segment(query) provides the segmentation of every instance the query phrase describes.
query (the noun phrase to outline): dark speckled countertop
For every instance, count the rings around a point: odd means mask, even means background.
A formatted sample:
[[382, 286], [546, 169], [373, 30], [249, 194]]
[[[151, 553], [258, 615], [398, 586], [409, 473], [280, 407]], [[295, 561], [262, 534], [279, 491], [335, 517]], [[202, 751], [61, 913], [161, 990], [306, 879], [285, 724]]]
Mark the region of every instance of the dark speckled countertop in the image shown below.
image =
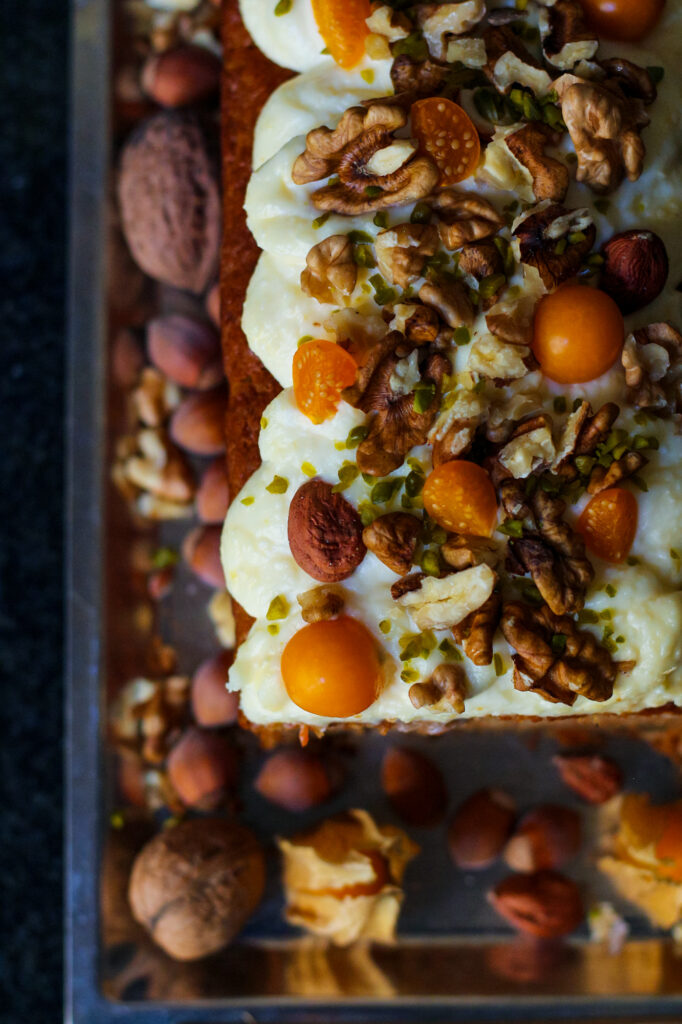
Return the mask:
[[2, 925], [0, 948], [0, 1022], [55, 1022], [61, 1018], [61, 954], [62, 912], [61, 882], [62, 568], [62, 449], [64, 346], [66, 93], [69, 3], [65, 0], [4, 0], [0, 5], [0, 228], [0, 441], [0, 671], [3, 705], [0, 751], [0, 910]]

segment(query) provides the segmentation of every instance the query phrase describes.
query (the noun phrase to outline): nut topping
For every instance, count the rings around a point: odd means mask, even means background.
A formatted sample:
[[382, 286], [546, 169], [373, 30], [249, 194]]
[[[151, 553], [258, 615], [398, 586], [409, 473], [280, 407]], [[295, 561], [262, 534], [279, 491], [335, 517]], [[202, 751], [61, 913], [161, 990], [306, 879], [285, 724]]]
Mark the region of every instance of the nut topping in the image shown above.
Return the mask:
[[656, 234], [647, 230], [628, 230], [615, 235], [600, 249], [604, 259], [599, 284], [601, 289], [611, 296], [625, 315], [634, 312], [651, 303], [664, 288], [669, 269], [667, 253], [663, 242]]
[[455, 3], [428, 3], [418, 4], [416, 8], [417, 20], [426, 41], [431, 56], [437, 60], [445, 60], [447, 56], [447, 45], [448, 37], [462, 35], [474, 27], [485, 16], [486, 8], [484, 0], [460, 0]]
[[520, 129], [505, 136], [505, 143], [512, 156], [523, 165], [531, 175], [533, 192], [536, 199], [560, 202], [564, 199], [569, 185], [569, 173], [567, 167], [559, 161], [546, 155], [544, 151], [546, 147], [559, 141], [559, 135], [541, 122], [531, 122]]
[[552, 87], [552, 81], [548, 73], [526, 48], [521, 40], [508, 25], [491, 25], [483, 34], [488, 61], [485, 70], [493, 85], [501, 92], [508, 92], [515, 83], [529, 88], [535, 95], [542, 96], [549, 92]]
[[580, 817], [574, 810], [560, 805], [544, 804], [534, 808], [524, 815], [507, 845], [504, 854], [505, 861], [514, 871], [527, 872], [559, 868], [578, 853], [581, 842], [581, 828]]
[[379, 271], [385, 279], [404, 289], [421, 275], [427, 258], [435, 254], [438, 244], [438, 235], [435, 226], [405, 223], [379, 233], [375, 240], [375, 252]]
[[485, 407], [482, 395], [460, 389], [456, 394], [453, 404], [439, 415], [428, 436], [429, 441], [433, 446], [432, 457], [434, 468], [442, 463], [461, 456], [471, 447], [478, 427], [484, 418]]
[[320, 621], [326, 621], [340, 615], [344, 608], [345, 604], [344, 598], [338, 589], [332, 586], [322, 586], [313, 588], [297, 596], [297, 601], [301, 608], [301, 615], [306, 623], [312, 623]]
[[[536, 268], [546, 288], [553, 288], [578, 272], [594, 243], [596, 231], [587, 210], [570, 211], [561, 206], [553, 204], [537, 210], [526, 217], [514, 228], [514, 235], [519, 239], [521, 262]], [[577, 234], [585, 236], [575, 241], [568, 243], [568, 236]], [[565, 238], [568, 244], [564, 245], [558, 244]]]
[[475, 664], [481, 666], [491, 664], [493, 656], [493, 639], [500, 618], [501, 608], [501, 599], [499, 594], [493, 592], [485, 603], [452, 628], [453, 635], [456, 641], [463, 649], [466, 656]]
[[301, 485], [294, 496], [290, 505], [288, 523], [288, 536], [291, 552], [298, 565], [313, 578], [325, 583], [338, 582], [349, 577], [361, 562], [365, 554], [365, 547], [362, 538], [362, 523], [356, 510], [341, 494], [332, 492], [332, 485], [316, 478]]
[[380, 516], [363, 530], [363, 541], [366, 547], [393, 571], [402, 576], [410, 572], [422, 521], [406, 513], [395, 512]]
[[300, 281], [302, 290], [322, 303], [340, 303], [352, 294], [357, 280], [357, 268], [353, 256], [353, 246], [346, 234], [331, 235], [311, 248], [306, 257], [306, 268], [302, 271]]
[[623, 783], [623, 774], [619, 766], [609, 757], [597, 754], [560, 754], [554, 756], [552, 760], [559, 772], [562, 780], [570, 789], [587, 802], [596, 805], [603, 804], [621, 791]]
[[419, 588], [401, 595], [396, 601], [409, 612], [420, 630], [450, 628], [460, 622], [487, 601], [491, 594], [497, 578], [496, 574], [486, 563], [440, 578], [432, 577], [424, 577]]
[[451, 822], [448, 833], [448, 844], [451, 856], [457, 867], [467, 870], [478, 870], [490, 866], [501, 853], [512, 829], [516, 813], [514, 801], [506, 792], [496, 789], [483, 789], [474, 793], [459, 806]]
[[474, 311], [464, 286], [461, 281], [453, 280], [438, 284], [426, 283], [419, 289], [419, 298], [425, 304], [435, 309], [443, 321], [452, 328], [472, 325], [474, 318]]
[[[607, 651], [590, 632], [579, 630], [571, 617], [555, 615], [546, 605], [539, 608], [518, 602], [509, 602], [503, 606], [501, 629], [507, 641], [518, 652], [513, 656], [514, 668], [514, 685], [516, 689], [531, 691], [554, 703], [558, 702], [572, 705], [579, 694], [596, 701], [605, 701], [611, 697], [618, 668]], [[566, 638], [559, 644], [552, 640], [556, 637]]]
[[662, 414], [671, 414], [679, 415], [682, 411], [682, 334], [668, 322], [658, 322], [637, 330], [626, 338], [621, 357], [625, 373], [625, 381], [629, 391], [629, 399], [637, 408], [654, 410]]
[[453, 711], [458, 714], [463, 714], [465, 707], [464, 700], [467, 689], [467, 679], [463, 669], [460, 665], [450, 664], [441, 664], [435, 668], [431, 676], [425, 682], [412, 684], [408, 693], [409, 699], [415, 708], [427, 707], [434, 712]]
[[557, 938], [573, 931], [582, 921], [584, 913], [580, 892], [573, 881], [553, 871], [546, 870], [530, 874], [512, 875], [500, 882], [489, 894], [489, 899], [496, 911], [516, 928], [542, 938]]
[[543, 54], [546, 60], [558, 68], [569, 71], [580, 60], [591, 60], [598, 48], [598, 38], [587, 28], [584, 12], [579, 0], [556, 0], [553, 4], [540, 11], [540, 26]]
[[459, 193], [451, 188], [442, 191], [432, 200], [431, 204], [437, 218], [440, 237], [445, 247], [450, 250], [458, 249], [468, 242], [478, 241], [493, 236], [504, 225], [505, 221], [488, 201], [480, 197], [470, 194]]

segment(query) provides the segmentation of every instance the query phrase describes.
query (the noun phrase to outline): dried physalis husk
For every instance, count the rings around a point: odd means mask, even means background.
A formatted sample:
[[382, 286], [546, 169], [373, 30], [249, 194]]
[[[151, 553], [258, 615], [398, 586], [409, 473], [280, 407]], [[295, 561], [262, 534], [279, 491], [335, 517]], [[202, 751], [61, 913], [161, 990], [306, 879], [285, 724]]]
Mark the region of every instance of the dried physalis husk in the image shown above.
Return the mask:
[[364, 810], [351, 810], [345, 815], [326, 820], [313, 830], [288, 840], [278, 840], [284, 861], [284, 885], [287, 905], [286, 916], [288, 921], [341, 946], [351, 944], [359, 939], [386, 942], [394, 940], [397, 919], [403, 896], [401, 884], [406, 865], [418, 853], [418, 848], [401, 829], [391, 826], [378, 826]]

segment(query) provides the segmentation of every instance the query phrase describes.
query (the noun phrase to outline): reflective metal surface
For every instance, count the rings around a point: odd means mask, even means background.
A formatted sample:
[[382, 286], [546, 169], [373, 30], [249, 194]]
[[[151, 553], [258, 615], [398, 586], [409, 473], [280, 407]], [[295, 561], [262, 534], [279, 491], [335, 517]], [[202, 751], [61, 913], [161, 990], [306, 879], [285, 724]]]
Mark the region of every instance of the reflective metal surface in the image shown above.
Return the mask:
[[[587, 941], [585, 934], [565, 945], [540, 945], [505, 933], [483, 894], [505, 871], [499, 867], [477, 876], [454, 872], [446, 852], [445, 828], [412, 832], [424, 851], [409, 869], [399, 939], [393, 948], [328, 950], [283, 924], [275, 856], [271, 857], [267, 897], [240, 940], [226, 952], [197, 964], [175, 964], [150, 943], [128, 913], [124, 889], [130, 861], [149, 833], [149, 822], [133, 815], [122, 830], [109, 828], [112, 789], [103, 723], [106, 698], [138, 664], [145, 637], [134, 625], [135, 599], [120, 568], [135, 537], [123, 506], [106, 487], [108, 459], [120, 409], [106, 379], [107, 343], [117, 318], [107, 303], [107, 207], [113, 146], [110, 107], [111, 8], [107, 0], [74, 2], [72, 196], [69, 401], [68, 537], [68, 696], [67, 941], [66, 1018], [81, 1024], [102, 1024], [122, 1020], [160, 1024], [197, 1024], [201, 1022], [410, 1021], [645, 1021], [682, 1019], [682, 960], [670, 940], [652, 934], [641, 917], [631, 917], [631, 938], [616, 956]], [[548, 798], [573, 802], [547, 767], [555, 741], [540, 734], [464, 730], [433, 740], [409, 740], [438, 760], [446, 776], [453, 806], [479, 785], [504, 784], [523, 807]], [[372, 734], [362, 740], [332, 740], [350, 770], [348, 783], [329, 811], [360, 804], [384, 820], [392, 820], [378, 785], [379, 760], [388, 740]], [[180, 649], [182, 671], [191, 669], [201, 655], [207, 591], [181, 572], [162, 629]], [[607, 746], [627, 769], [627, 785], [667, 797], [675, 794], [678, 783], [671, 764], [632, 737], [614, 736]], [[242, 737], [246, 767], [242, 793], [245, 819], [266, 842], [303, 824], [272, 808], [255, 795], [251, 783], [260, 755], [250, 738]], [[569, 870], [589, 888], [591, 900], [609, 896], [587, 854]], [[597, 813], [585, 817], [597, 830]]]

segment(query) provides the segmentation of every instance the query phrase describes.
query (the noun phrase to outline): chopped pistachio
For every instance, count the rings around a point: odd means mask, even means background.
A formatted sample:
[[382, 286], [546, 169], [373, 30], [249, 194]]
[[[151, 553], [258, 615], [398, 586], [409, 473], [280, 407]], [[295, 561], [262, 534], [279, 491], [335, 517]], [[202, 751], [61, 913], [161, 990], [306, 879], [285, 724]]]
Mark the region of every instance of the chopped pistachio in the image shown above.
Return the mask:
[[357, 465], [351, 462], [345, 461], [338, 471], [338, 475], [339, 483], [332, 487], [332, 492], [337, 493], [346, 489], [351, 485], [358, 476], [359, 472]]
[[263, 416], [261, 416], [260, 422], [260, 426], [262, 430], [266, 429], [268, 425], [268, 421], [267, 417]]
[[376, 262], [372, 250], [369, 245], [363, 245], [354, 245], [353, 258], [354, 262], [357, 266], [365, 268], [376, 268]]
[[617, 592], [617, 588], [612, 584], [608, 583], [604, 588], [606, 594], [610, 597], [615, 597]]
[[378, 211], [373, 218], [373, 223], [378, 227], [384, 229], [388, 227], [389, 219], [387, 211]]
[[516, 519], [508, 519], [496, 529], [500, 532], [508, 536], [519, 538], [523, 536], [523, 521]]
[[158, 570], [174, 566], [178, 562], [180, 557], [178, 552], [174, 549], [169, 547], [159, 547], [154, 553], [152, 557], [152, 567]]
[[401, 672], [401, 678], [404, 682], [409, 683], [413, 683], [419, 680], [420, 676], [418, 672], [412, 668], [407, 665]]
[[317, 230], [324, 225], [331, 215], [330, 211], [326, 211], [318, 217], [312, 221], [312, 225], [313, 229]]
[[274, 9], [275, 16], [280, 17], [287, 14], [291, 11], [293, 4], [293, 0], [278, 0], [278, 1]]
[[590, 609], [584, 609], [577, 613], [577, 622], [584, 624], [595, 624], [599, 622], [599, 617], [597, 613]]
[[428, 549], [423, 553], [421, 561], [421, 567], [424, 572], [430, 575], [437, 576], [440, 574], [440, 559], [436, 550]]
[[584, 241], [586, 237], [585, 233], [581, 231], [577, 231], [568, 234], [568, 240], [569, 244], [573, 245], [578, 243]]
[[566, 634], [558, 633], [552, 634], [551, 643], [552, 650], [555, 655], [559, 655], [563, 654], [566, 648], [567, 638]]
[[369, 185], [364, 187], [364, 193], [367, 198], [376, 198], [383, 194], [383, 190], [381, 187], [374, 185]]
[[274, 621], [286, 618], [289, 613], [290, 607], [285, 595], [278, 595], [270, 601], [266, 617], [270, 621]]
[[374, 80], [374, 71], [371, 69], [366, 69], [361, 72], [361, 78], [369, 84], [372, 84]]
[[432, 404], [435, 397], [436, 385], [431, 381], [420, 381], [415, 387], [413, 391], [413, 401], [415, 412], [421, 414], [427, 411]]
[[369, 428], [363, 424], [355, 427], [350, 430], [345, 443], [346, 448], [351, 449], [356, 448], [367, 436], [369, 432]]
[[555, 412], [560, 413], [564, 413], [567, 408], [567, 404], [566, 397], [562, 395], [554, 398], [553, 403], [553, 408]]
[[282, 494], [287, 491], [289, 484], [288, 479], [281, 476], [275, 475], [272, 481], [267, 485], [266, 490], [272, 494]]
[[252, 496], [248, 496], [242, 499], [241, 500], [241, 504], [248, 506], [252, 505], [256, 499]]
[[365, 501], [360, 503], [358, 507], [358, 511], [360, 515], [363, 526], [370, 525], [381, 513], [381, 511], [373, 506], [370, 502]]
[[594, 206], [597, 211], [603, 215], [606, 215], [610, 207], [610, 201], [605, 198], [599, 198], [594, 201]]
[[408, 497], [413, 498], [420, 494], [424, 485], [424, 476], [413, 470], [408, 475], [405, 481], [405, 492]]
[[644, 492], [648, 492], [648, 486], [646, 482], [643, 478], [638, 475], [634, 475], [630, 477], [630, 478], [637, 488]]
[[502, 676], [506, 670], [505, 664], [503, 659], [499, 652], [495, 652], [493, 656], [493, 663], [495, 674], [498, 677]]
[[311, 478], [315, 476], [317, 472], [316, 468], [308, 461], [304, 461], [301, 465], [301, 471], [307, 476]]
[[428, 224], [431, 218], [431, 208], [426, 202], [421, 201], [416, 203], [410, 216], [411, 223]]
[[370, 500], [375, 504], [384, 504], [391, 500], [392, 498], [401, 487], [404, 481], [405, 477], [398, 477], [380, 481], [374, 485], [370, 493]]
[[277, 623], [270, 623], [267, 627], [268, 632], [273, 636], [278, 634], [280, 628]]
[[629, 566], [636, 566], [640, 564], [640, 560], [634, 556], [628, 556], [626, 559], [626, 564]]
[[360, 230], [351, 230], [347, 236], [351, 242], [351, 243], [356, 244], [364, 243], [369, 244], [373, 243], [374, 239], [372, 235], [367, 232]]
[[389, 633], [392, 627], [390, 620], [384, 619], [379, 622], [379, 628], [381, 632], [385, 635]]
[[454, 328], [453, 339], [457, 346], [463, 346], [467, 344], [471, 341], [471, 334], [468, 327], [462, 325]]
[[375, 291], [375, 300], [378, 305], [385, 305], [395, 300], [396, 296], [396, 292], [393, 288], [389, 287], [380, 274], [375, 274], [370, 277], [369, 282], [373, 287]]
[[445, 656], [450, 658], [455, 661], [463, 661], [463, 655], [455, 645], [447, 637], [438, 644], [438, 648]]
[[555, 253], [558, 255], [562, 255], [566, 251], [568, 244], [568, 240], [564, 237], [558, 240], [554, 248]]

